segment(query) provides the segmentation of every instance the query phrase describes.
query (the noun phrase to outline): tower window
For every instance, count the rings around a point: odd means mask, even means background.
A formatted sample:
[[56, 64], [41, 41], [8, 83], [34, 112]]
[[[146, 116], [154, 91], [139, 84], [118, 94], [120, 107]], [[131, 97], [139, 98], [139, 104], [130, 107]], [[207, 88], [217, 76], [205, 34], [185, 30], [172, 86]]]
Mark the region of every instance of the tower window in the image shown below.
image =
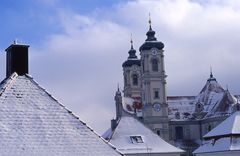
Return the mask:
[[159, 91], [154, 91], [154, 98], [157, 99], [159, 98]]
[[183, 139], [183, 127], [177, 126], [179, 127], [175, 127], [175, 136], [177, 140], [179, 140]]
[[132, 77], [132, 81], [134, 86], [137, 86], [138, 84], [138, 77], [135, 73]]
[[152, 71], [156, 72], [157, 70], [158, 72], [158, 60], [157, 59], [153, 59], [152, 62]]

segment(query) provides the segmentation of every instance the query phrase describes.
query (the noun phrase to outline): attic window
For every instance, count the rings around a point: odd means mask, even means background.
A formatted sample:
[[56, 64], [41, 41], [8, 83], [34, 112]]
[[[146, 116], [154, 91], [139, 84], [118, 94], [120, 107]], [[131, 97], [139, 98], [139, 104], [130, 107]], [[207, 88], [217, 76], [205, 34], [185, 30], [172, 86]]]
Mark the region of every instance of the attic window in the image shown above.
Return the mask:
[[136, 143], [143, 143], [143, 140], [141, 136], [130, 136], [131, 142], [135, 144]]

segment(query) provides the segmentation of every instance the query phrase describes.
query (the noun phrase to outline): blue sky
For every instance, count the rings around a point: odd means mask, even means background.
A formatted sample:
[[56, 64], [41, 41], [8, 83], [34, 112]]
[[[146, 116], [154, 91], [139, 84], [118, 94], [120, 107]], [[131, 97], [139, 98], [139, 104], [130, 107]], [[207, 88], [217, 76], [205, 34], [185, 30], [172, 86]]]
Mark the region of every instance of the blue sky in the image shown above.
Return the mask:
[[132, 32], [135, 50], [139, 48], [146, 38], [145, 34], [148, 29], [148, 15], [151, 11], [153, 29], [156, 31], [156, 37], [165, 44], [165, 64], [167, 76], [167, 95], [197, 95], [202, 88], [209, 76], [210, 65], [212, 66], [214, 75], [224, 88], [228, 85], [230, 91], [234, 94], [240, 94], [239, 80], [240, 76], [239, 68], [240, 14], [240, 2], [236, 0], [207, 0], [203, 1], [193, 0], [103, 0], [34, 0], [23, 0], [19, 1], [3, 0], [0, 6], [0, 16], [1, 20], [0, 31], [0, 78], [5, 79], [5, 55], [4, 50], [17, 38], [20, 43], [26, 43], [30, 45], [30, 75], [67, 107], [98, 132], [103, 133], [110, 125], [110, 121], [115, 115], [115, 110], [113, 97], [118, 83], [123, 87], [122, 70], [121, 64], [126, 60], [130, 46], [130, 36]]
[[77, 13], [84, 14], [88, 14], [95, 10], [100, 9], [107, 9], [112, 7], [113, 5], [124, 2], [124, 0], [106, 0], [102, 1], [96, 0], [70, 0], [66, 1], [60, 0], [33, 0], [35, 1], [29, 0], [23, 0], [19, 1], [11, 0], [2, 0], [0, 6], [1, 12], [0, 17], [2, 20], [1, 27], [0, 31], [1, 37], [0, 47], [4, 47], [14, 40], [16, 38], [32, 44], [38, 44], [49, 34], [61, 32], [63, 30], [59, 24], [58, 13], [60, 9], [69, 10]]

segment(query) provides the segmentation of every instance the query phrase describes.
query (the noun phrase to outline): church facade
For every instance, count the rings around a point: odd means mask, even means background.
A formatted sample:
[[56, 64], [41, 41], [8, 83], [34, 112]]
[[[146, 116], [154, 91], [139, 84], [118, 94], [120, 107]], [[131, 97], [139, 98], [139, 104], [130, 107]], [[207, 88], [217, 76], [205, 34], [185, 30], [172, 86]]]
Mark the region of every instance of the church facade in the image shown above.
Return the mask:
[[[119, 92], [115, 97], [116, 105], [116, 119], [112, 120], [111, 132], [113, 133], [121, 117], [123, 110], [136, 118], [158, 135], [166, 141], [186, 151], [184, 155], [188, 156], [192, 155], [192, 152], [202, 144], [203, 136], [236, 111], [240, 109], [240, 105], [238, 102], [238, 96], [231, 94], [228, 89], [224, 89], [217, 81], [211, 70], [210, 76], [207, 80], [205, 85], [198, 95], [194, 96], [168, 96], [166, 93], [166, 74], [164, 60], [164, 44], [155, 38], [155, 32], [152, 28], [150, 20], [149, 23], [150, 25], [147, 34], [146, 32], [147, 38], [139, 49], [140, 54], [140, 58], [137, 58], [136, 51], [133, 47], [133, 43], [131, 40], [131, 46], [127, 60], [122, 64], [123, 70], [123, 77], [124, 81], [123, 98]], [[105, 136], [106, 140], [110, 140], [111, 133]]]

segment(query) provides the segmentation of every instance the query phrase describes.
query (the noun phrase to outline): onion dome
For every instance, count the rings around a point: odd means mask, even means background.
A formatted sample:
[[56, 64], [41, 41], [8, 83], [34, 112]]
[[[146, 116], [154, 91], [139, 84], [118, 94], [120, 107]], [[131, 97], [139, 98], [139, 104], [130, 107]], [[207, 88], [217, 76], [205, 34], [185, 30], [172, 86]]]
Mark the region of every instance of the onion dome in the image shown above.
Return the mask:
[[162, 50], [164, 48], [164, 44], [161, 42], [156, 40], [158, 39], [155, 36], [155, 32], [156, 31], [152, 30], [151, 23], [151, 19], [149, 19], [149, 31], [146, 33], [147, 37], [147, 38], [143, 44], [139, 49], [140, 51], [145, 50], [149, 50], [153, 48], [158, 48], [156, 49]]
[[130, 42], [131, 44], [131, 48], [128, 53], [129, 53], [129, 55], [128, 59], [137, 59], [136, 52], [136, 51], [133, 47], [133, 43], [132, 38]]
[[129, 67], [133, 65], [137, 65], [140, 66], [140, 61], [137, 57], [136, 55], [136, 51], [133, 47], [133, 43], [132, 38], [130, 42], [131, 44], [131, 48], [128, 53], [129, 54], [128, 58], [122, 65], [122, 67]]

